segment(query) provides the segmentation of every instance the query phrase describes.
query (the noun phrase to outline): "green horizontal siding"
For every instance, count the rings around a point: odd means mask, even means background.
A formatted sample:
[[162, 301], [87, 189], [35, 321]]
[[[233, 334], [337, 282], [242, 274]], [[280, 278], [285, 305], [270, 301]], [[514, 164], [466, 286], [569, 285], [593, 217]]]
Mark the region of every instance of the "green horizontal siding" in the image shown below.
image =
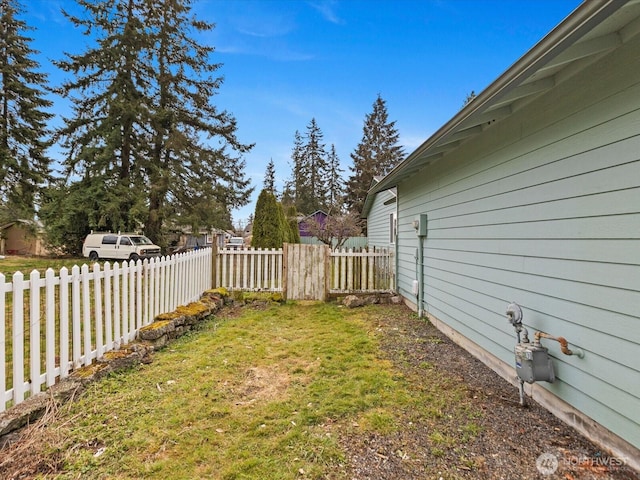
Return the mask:
[[562, 355], [557, 343], [543, 340], [554, 359], [558, 381], [541, 385], [640, 449], [640, 418], [637, 414], [640, 398], [640, 140], [640, 38], [635, 38], [567, 81], [559, 85], [404, 182], [398, 185], [398, 288], [401, 294], [415, 302], [411, 289], [417, 270], [415, 257], [418, 240], [410, 223], [420, 212], [429, 214], [429, 227], [424, 249], [424, 309], [507, 364], [514, 364], [515, 332], [504, 316], [507, 304], [514, 300], [523, 307], [525, 324], [532, 335], [536, 329], [567, 338], [571, 347], [584, 350], [585, 358]]
[[395, 213], [397, 203], [393, 202], [386, 205], [384, 204], [395, 196], [390, 191], [384, 191], [377, 194], [372, 205], [367, 218], [367, 236], [369, 245], [379, 247], [390, 247], [390, 222], [389, 218], [390, 214]]

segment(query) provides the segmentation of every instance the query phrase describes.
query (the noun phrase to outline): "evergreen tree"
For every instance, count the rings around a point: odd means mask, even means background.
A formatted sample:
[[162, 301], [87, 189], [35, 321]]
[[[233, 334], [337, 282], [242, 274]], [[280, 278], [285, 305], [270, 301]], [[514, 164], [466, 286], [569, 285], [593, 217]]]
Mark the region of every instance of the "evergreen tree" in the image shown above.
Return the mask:
[[[149, 63], [155, 66], [153, 74], [154, 102], [151, 123], [152, 137], [149, 164], [146, 170], [151, 186], [149, 197], [149, 213], [144, 227], [152, 238], [161, 238], [164, 224], [172, 208], [196, 210], [205, 217], [210, 202], [230, 210], [247, 204], [252, 190], [244, 176], [245, 162], [241, 157], [254, 146], [242, 144], [236, 137], [236, 120], [229, 112], [219, 110], [210, 100], [220, 86], [222, 78], [214, 76], [221, 65], [211, 62], [213, 47], [205, 46], [189, 36], [191, 31], [204, 32], [212, 30], [213, 25], [190, 16], [190, 0], [146, 0], [145, 28], [153, 33], [153, 47], [147, 54]], [[217, 146], [210, 146], [211, 140], [204, 144], [202, 137], [214, 138]], [[205, 227], [214, 219], [204, 217]], [[201, 196], [193, 196], [196, 191]]]
[[335, 150], [335, 145], [332, 143], [328, 157], [327, 186], [327, 209], [329, 212], [338, 213], [342, 208], [342, 204], [344, 193], [344, 182], [342, 178], [343, 169], [340, 168], [339, 158]]
[[388, 174], [403, 158], [404, 154], [403, 147], [398, 145], [399, 135], [395, 126], [395, 121], [389, 122], [385, 101], [379, 95], [373, 105], [373, 112], [366, 115], [363, 131], [363, 138], [351, 156], [354, 165], [350, 167], [352, 174], [348, 180], [346, 186], [347, 193], [346, 202], [351, 211], [360, 214], [368, 191], [375, 176]]
[[102, 201], [101, 196], [105, 193], [99, 179], [86, 178], [81, 181], [67, 185], [63, 179], [58, 180], [44, 192], [42, 205], [39, 212], [39, 216], [46, 227], [45, 232], [45, 241], [49, 247], [68, 255], [81, 256], [83, 241], [90, 229], [90, 225], [96, 225], [100, 220], [94, 217], [99, 211], [98, 207]]
[[294, 136], [294, 144], [291, 157], [292, 161], [292, 176], [290, 180], [286, 182], [282, 200], [286, 203], [298, 206], [303, 197], [298, 195], [305, 190], [306, 180], [307, 166], [305, 162], [304, 151], [304, 146], [302, 136], [296, 129]]
[[462, 106], [463, 108], [473, 100], [475, 99], [476, 95], [475, 91], [473, 89], [467, 96]]
[[298, 224], [298, 215], [296, 209], [294, 205], [289, 205], [286, 209], [285, 215], [290, 228], [291, 234], [290, 243], [299, 243], [301, 242]]
[[323, 134], [314, 117], [307, 127], [306, 142], [305, 147], [303, 152], [307, 166], [305, 190], [305, 196], [304, 201], [299, 203], [298, 207], [302, 212], [312, 213], [318, 210], [326, 209], [327, 205], [327, 190], [326, 179], [328, 167], [327, 159], [327, 155], [323, 141]]
[[88, 198], [84, 201], [93, 203], [98, 213], [93, 216], [90, 227], [105, 230], [136, 230], [143, 223], [145, 215], [145, 180], [141, 166], [145, 160], [144, 145], [148, 144], [148, 114], [150, 107], [144, 85], [148, 85], [152, 70], [143, 57], [143, 52], [152, 45], [139, 12], [144, 6], [143, 0], [115, 0], [96, 2], [89, 0], [76, 0], [87, 15], [75, 16], [65, 13], [69, 21], [97, 39], [97, 45], [80, 54], [67, 54], [67, 59], [55, 62], [59, 68], [72, 75], [72, 79], [64, 82], [55, 92], [73, 100], [72, 118], [65, 118], [65, 125], [57, 132], [67, 153], [64, 163], [66, 175], [98, 179], [101, 184], [98, 205]]
[[275, 187], [275, 168], [274, 163], [272, 159], [270, 159], [265, 173], [264, 184], [264, 189], [276, 194]]
[[327, 182], [329, 169], [328, 156], [323, 143], [323, 133], [313, 118], [308, 125], [304, 138], [297, 130], [294, 139], [294, 146], [292, 152], [292, 178], [287, 182], [283, 196], [283, 202], [294, 204], [298, 211], [309, 214], [319, 210], [327, 209], [329, 194]]
[[0, 207], [5, 220], [26, 219], [33, 219], [40, 194], [50, 176], [49, 159], [46, 155], [46, 150], [50, 144], [46, 123], [53, 116], [45, 111], [52, 103], [45, 98], [47, 79], [45, 74], [38, 72], [39, 64], [31, 57], [38, 52], [29, 47], [32, 39], [24, 34], [33, 29], [17, 17], [22, 13], [21, 4], [16, 0], [0, 0]]
[[282, 236], [283, 243], [293, 243], [294, 235], [285, 213], [282, 203], [277, 202], [278, 213], [278, 217], [280, 227], [283, 233]]
[[90, 227], [116, 229], [138, 229], [142, 224], [146, 234], [158, 244], [164, 245], [164, 231], [168, 224], [190, 225], [194, 228], [219, 226], [227, 228], [231, 226], [230, 210], [246, 204], [252, 189], [244, 176], [245, 163], [241, 156], [252, 148], [236, 139], [236, 120], [227, 112], [218, 110], [210, 101], [223, 80], [215, 75], [220, 65], [209, 61], [214, 49], [191, 38], [191, 32], [207, 32], [214, 27], [191, 16], [190, 0], [75, 0], [86, 10], [83, 16], [66, 16], [95, 40], [98, 45], [58, 63], [59, 67], [73, 75], [73, 80], [63, 84], [57, 91], [63, 95], [75, 94], [73, 116], [59, 132], [68, 151], [65, 165], [69, 174], [102, 179], [103, 189], [97, 217], [100, 223]]
[[290, 229], [285, 220], [281, 205], [277, 201], [275, 195], [266, 189], [262, 189], [257, 201], [256, 206], [253, 225], [251, 246], [255, 248], [279, 248], [290, 239]]

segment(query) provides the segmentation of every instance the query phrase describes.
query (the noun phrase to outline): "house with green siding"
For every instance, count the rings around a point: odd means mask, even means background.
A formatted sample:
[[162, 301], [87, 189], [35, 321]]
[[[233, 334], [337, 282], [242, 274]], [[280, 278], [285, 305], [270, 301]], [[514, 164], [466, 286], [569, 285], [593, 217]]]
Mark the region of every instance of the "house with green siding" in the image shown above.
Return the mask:
[[[396, 202], [396, 192], [394, 187], [383, 191], [376, 195], [368, 197], [367, 200], [371, 202], [367, 209], [368, 213], [366, 226], [368, 243], [368, 247], [384, 248], [393, 250], [395, 248], [396, 228], [396, 217], [397, 213]], [[375, 177], [373, 185], [380, 181], [381, 177]]]
[[543, 338], [555, 372], [555, 382], [539, 381], [524, 384], [524, 393], [616, 456], [625, 458], [633, 468], [640, 469], [640, 1], [596, 0], [585, 2], [389, 173], [370, 189], [364, 211], [374, 237], [392, 233], [388, 210], [384, 210], [385, 193], [395, 188], [397, 290], [404, 302], [517, 387], [514, 328], [506, 316], [507, 306], [515, 301], [521, 308], [523, 324], [533, 341], [535, 331], [566, 339], [571, 355], [563, 353], [561, 343]]

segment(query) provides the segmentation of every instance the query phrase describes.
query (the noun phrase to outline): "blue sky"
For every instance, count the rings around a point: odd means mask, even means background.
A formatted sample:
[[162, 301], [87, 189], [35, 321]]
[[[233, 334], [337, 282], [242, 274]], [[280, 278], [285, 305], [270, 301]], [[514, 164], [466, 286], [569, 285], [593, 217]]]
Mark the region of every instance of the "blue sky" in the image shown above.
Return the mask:
[[[217, 48], [212, 60], [223, 64], [219, 72], [225, 81], [213, 101], [218, 106], [232, 113], [238, 122], [238, 136], [242, 142], [257, 144], [246, 157], [246, 172], [256, 189], [250, 205], [233, 212], [234, 222], [243, 221], [254, 211], [256, 198], [262, 186], [267, 163], [273, 158], [276, 170], [276, 188], [280, 189], [291, 173], [290, 158], [295, 131], [304, 132], [311, 119], [315, 118], [324, 135], [326, 147], [334, 144], [347, 178], [352, 164], [350, 156], [361, 139], [364, 119], [379, 94], [386, 102], [390, 121], [395, 121], [404, 150], [408, 155], [460, 109], [469, 92], [479, 93], [579, 5], [577, 0], [193, 0], [193, 11], [199, 18], [216, 23], [216, 28], [200, 40]], [[73, 0], [23, 0], [25, 11], [23, 18], [37, 30], [28, 34], [34, 38], [33, 47], [41, 52], [37, 58], [53, 85], [66, 78], [52, 66], [51, 59], [62, 59], [64, 52], [80, 53], [89, 42], [59, 13], [61, 8], [75, 11]], [[65, 100], [53, 97], [55, 104], [53, 113], [64, 114], [69, 111]]]

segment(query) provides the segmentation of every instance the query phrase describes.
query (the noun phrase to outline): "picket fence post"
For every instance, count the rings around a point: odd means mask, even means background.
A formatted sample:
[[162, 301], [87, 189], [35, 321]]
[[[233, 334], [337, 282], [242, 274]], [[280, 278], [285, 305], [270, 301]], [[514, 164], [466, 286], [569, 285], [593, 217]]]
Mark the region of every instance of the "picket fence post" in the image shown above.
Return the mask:
[[23, 401], [25, 392], [24, 383], [24, 310], [22, 307], [24, 304], [24, 275], [19, 271], [14, 273], [13, 278], [13, 300], [12, 321], [12, 352], [13, 374], [13, 399], [15, 403], [19, 403]]
[[55, 321], [56, 317], [55, 300], [55, 273], [52, 268], [48, 268], [45, 273], [45, 311], [46, 345], [45, 358], [46, 386], [49, 387], [55, 384], [56, 377], [55, 366], [56, 349], [55, 336]]
[[[6, 301], [6, 294], [7, 290], [4, 273], [0, 273], [0, 358], [6, 358], [7, 352], [6, 346], [7, 342], [6, 316], [5, 315], [7, 302]], [[3, 360], [0, 364], [0, 412], [4, 412], [7, 401], [5, 394], [7, 387], [7, 363]]]
[[[5, 275], [0, 272], [0, 359], [6, 359], [6, 299], [7, 285], [5, 281]], [[6, 361], [0, 361], [0, 412], [4, 411], [7, 400], [5, 395], [7, 374], [6, 369]]]

